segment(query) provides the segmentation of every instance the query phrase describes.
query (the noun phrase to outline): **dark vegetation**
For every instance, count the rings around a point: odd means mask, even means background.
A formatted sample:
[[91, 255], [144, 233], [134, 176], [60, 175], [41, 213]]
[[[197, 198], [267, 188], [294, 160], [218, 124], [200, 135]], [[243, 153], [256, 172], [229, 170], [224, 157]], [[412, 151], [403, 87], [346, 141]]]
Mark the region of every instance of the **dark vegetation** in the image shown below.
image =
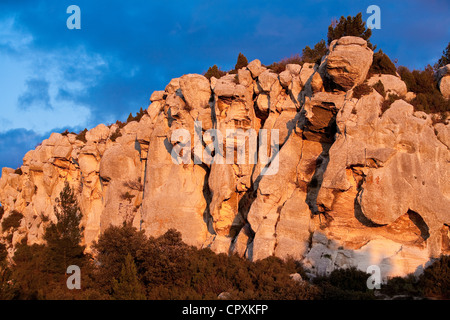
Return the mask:
[[[354, 18], [350, 16], [346, 18], [342, 16], [339, 21], [334, 20], [329, 27], [327, 37], [328, 43], [323, 39], [316, 43], [313, 48], [307, 46], [303, 49], [301, 54], [295, 54], [289, 57], [284, 58], [267, 66], [267, 68], [276, 73], [284, 71], [287, 64], [298, 64], [311, 63], [320, 64], [322, 57], [328, 52], [327, 44], [329, 45], [333, 40], [338, 39], [343, 36], [356, 36], [361, 37], [367, 41], [370, 48], [374, 50], [376, 48], [370, 43], [369, 39], [371, 36], [371, 30], [365, 27], [365, 23], [362, 19], [362, 14], [358, 13]], [[204, 75], [209, 79], [212, 77], [219, 78], [228, 73], [236, 73], [238, 69], [242, 68], [248, 64], [247, 58], [240, 52], [234, 69], [227, 72], [222, 70], [216, 65], [210, 67]]]
[[66, 129], [65, 131], [61, 133], [61, 135], [66, 136], [68, 136], [70, 134], [77, 134], [73, 132], [68, 132], [70, 131]]
[[239, 53], [236, 64], [235, 65], [234, 71], [237, 72], [237, 70], [238, 70], [247, 66], [248, 65], [248, 61], [246, 57], [241, 53]]
[[396, 94], [389, 94], [388, 97], [386, 97], [381, 106], [381, 112], [384, 113], [392, 104], [394, 102], [397, 100], [402, 99]]
[[[120, 129], [127, 125], [129, 123], [133, 121], [135, 121], [139, 122], [144, 115], [149, 113], [141, 107], [139, 111], [139, 113], [138, 111], [134, 117], [132, 113], [130, 113], [126, 121], [124, 122], [117, 120], [115, 124], [119, 127], [117, 128]], [[117, 137], [121, 136], [120, 132], [116, 131], [116, 133], [111, 136], [115, 135], [113, 142]]]
[[358, 13], [355, 17], [349, 16], [346, 19], [343, 15], [339, 20], [334, 20], [328, 28], [327, 41], [328, 39], [328, 45], [330, 45], [332, 41], [340, 38], [344, 36], [353, 36], [360, 37], [367, 41], [368, 47], [374, 50], [376, 46], [374, 47], [370, 42], [370, 38], [372, 34], [371, 29], [366, 28], [365, 23], [362, 18], [362, 14]]
[[353, 97], [357, 99], [360, 99], [362, 96], [370, 94], [372, 91], [372, 87], [371, 87], [365, 82], [357, 86], [353, 89]]
[[10, 215], [3, 219], [2, 224], [2, 231], [6, 231], [12, 228], [13, 229], [17, 229], [20, 225], [23, 216], [20, 212], [13, 210]]
[[[135, 121], [139, 122], [144, 115], [149, 113], [141, 107], [139, 111], [137, 112], [135, 116], [131, 113], [129, 115], [126, 121], [124, 122], [117, 120], [115, 124], [118, 126], [118, 127], [114, 133], [110, 136], [110, 139], [114, 142], [118, 138], [122, 136], [122, 134], [119, 130], [129, 123], [133, 121]], [[86, 134], [88, 130], [85, 127], [85, 129], [78, 133], [76, 137], [76, 139], [81, 141], [85, 143], [87, 142], [86, 138]], [[70, 134], [67, 130], [62, 134], [65, 135]]]
[[217, 65], [212, 65], [214, 66], [210, 67], [204, 75], [207, 79], [212, 79], [210, 78], [214, 77], [218, 79], [225, 75], [226, 75], [227, 72], [220, 69]]
[[204, 76], [208, 79], [212, 79], [210, 78], [214, 77], [218, 79], [227, 74], [228, 73], [233, 74], [237, 74], [238, 70], [248, 65], [248, 61], [244, 54], [240, 53], [239, 52], [238, 57], [234, 69], [231, 70], [227, 72], [220, 69], [217, 65], [213, 65], [213, 66], [208, 68], [208, 69], [204, 74]]
[[435, 63], [434, 69], [436, 70], [448, 64], [450, 64], [450, 42], [449, 42], [446, 48], [443, 52], [443, 54], [436, 64]]
[[[66, 184], [55, 207], [56, 223], [49, 222], [45, 230], [46, 245], [27, 245], [26, 239], [17, 245], [12, 265], [7, 263], [6, 245], [0, 244], [0, 299], [117, 299], [121, 300], [162, 299], [217, 299], [220, 294], [226, 292], [231, 299], [275, 299], [279, 300], [296, 299], [376, 299], [374, 292], [367, 289], [366, 282], [369, 275], [356, 269], [335, 270], [329, 275], [309, 280], [301, 264], [293, 259], [282, 260], [274, 256], [254, 262], [232, 255], [216, 254], [207, 248], [198, 249], [184, 243], [179, 232], [172, 229], [158, 237], [150, 237], [128, 224], [120, 226], [109, 226], [93, 246], [94, 257], [85, 253], [84, 248], [80, 243], [83, 230], [80, 226], [81, 214], [72, 189]], [[413, 296], [443, 298], [449, 298], [450, 276], [450, 259], [445, 256], [435, 262], [418, 278], [392, 278], [380, 291], [391, 296], [406, 292]], [[66, 268], [70, 265], [78, 265], [81, 270], [81, 290], [69, 290], [66, 286]], [[296, 281], [290, 277], [295, 273], [300, 274], [304, 281]]]
[[320, 64], [321, 60], [322, 57], [327, 53], [328, 49], [324, 40], [323, 39], [316, 44], [315, 44], [313, 48], [308, 47], [307, 45], [302, 51], [302, 62]]
[[311, 48], [307, 46], [303, 49], [301, 55], [296, 54], [288, 58], [285, 58], [278, 62], [275, 62], [266, 67], [276, 73], [280, 73], [285, 70], [287, 64], [298, 64], [302, 65], [305, 63], [311, 63], [320, 64], [322, 57], [326, 54], [328, 49], [326, 45], [325, 40], [321, 40]]
[[385, 97], [385, 91], [383, 83], [380, 80], [372, 86], [374, 90], [376, 90], [381, 96]]
[[[386, 74], [395, 76], [400, 75], [401, 79], [406, 83], [408, 91], [415, 93], [416, 97], [410, 102], [414, 107], [416, 111], [423, 111], [427, 113], [441, 113], [441, 120], [446, 118], [445, 112], [450, 112], [450, 100], [446, 100], [439, 91], [437, 81], [433, 72], [439, 68], [450, 63], [450, 42], [434, 68], [429, 65], [423, 70], [415, 70], [411, 71], [407, 68], [403, 66], [397, 67], [391, 60], [381, 49], [374, 53], [373, 58], [373, 62], [368, 73], [368, 78], [374, 75]], [[366, 40], [370, 49], [375, 50], [377, 47], [370, 43], [371, 31], [365, 24], [362, 18], [362, 14], [360, 12], [355, 16], [342, 17], [338, 20], [334, 20], [328, 28], [327, 39], [327, 44], [324, 39], [320, 41], [311, 49], [308, 45], [302, 50], [302, 54], [296, 54], [273, 63], [266, 67], [276, 73], [284, 71], [287, 64], [294, 63], [302, 65], [307, 62], [310, 63], [320, 64], [322, 58], [328, 51], [327, 45], [330, 45], [332, 41], [344, 36], [355, 36], [360, 37]], [[209, 78], [214, 77], [219, 78], [227, 73], [214, 65], [204, 74]], [[362, 84], [354, 89], [354, 97], [360, 98], [362, 96], [371, 92], [371, 89], [366, 84]], [[393, 95], [387, 97], [382, 107], [384, 112], [396, 99], [404, 98]], [[234, 70], [229, 72], [235, 72], [240, 67], [246, 65], [247, 59], [240, 53]], [[385, 95], [385, 89], [381, 82], [372, 87], [384, 97]], [[245, 62], [239, 63], [240, 59]]]
[[396, 76], [397, 74], [397, 69], [395, 65], [385, 53], [380, 49], [379, 51], [373, 54], [373, 61], [371, 67], [370, 66], [368, 77], [379, 74], [388, 74]]
[[325, 277], [318, 277], [314, 279], [313, 283], [317, 285], [322, 289], [320, 293], [320, 299], [327, 300], [370, 300], [375, 299], [373, 290], [368, 289], [366, 283], [368, 278], [368, 274], [353, 267], [348, 269], [338, 269], [331, 272], [329, 276]]
[[386, 294], [390, 296], [401, 295], [406, 298], [415, 297], [426, 297], [436, 299], [443, 299], [447, 300], [450, 299], [450, 256], [446, 256], [445, 255], [437, 259], [429, 266], [425, 269], [422, 275], [417, 278], [412, 275], [405, 277], [395, 277], [389, 280], [385, 285], [381, 287], [381, 293]]
[[427, 113], [443, 113], [450, 110], [450, 100], [447, 100], [443, 97], [438, 88], [438, 84], [434, 75], [434, 69], [429, 65], [423, 70], [415, 70], [411, 71], [406, 67], [402, 66], [398, 68], [398, 72], [402, 79], [406, 84], [408, 91], [414, 92], [417, 96], [410, 103], [419, 111], [423, 111]]
[[279, 61], [280, 62], [275, 62], [268, 66], [266, 67], [276, 73], [280, 73], [285, 70], [287, 64], [298, 64], [303, 65], [304, 62], [301, 56], [297, 54], [294, 55], [288, 58], [285, 58]]
[[114, 142], [116, 141], [116, 139], [122, 136], [122, 133], [120, 132], [120, 128], [117, 128], [114, 133], [110, 136], [110, 140]]
[[[369, 70], [367, 79], [375, 75], [387, 74], [396, 76], [399, 75], [406, 85], [408, 92], [416, 93], [416, 97], [410, 101], [416, 111], [422, 111], [426, 113], [440, 113], [442, 121], [446, 117], [445, 112], [450, 112], [450, 100], [446, 100], [439, 91], [438, 84], [435, 74], [435, 69], [443, 63], [449, 60], [450, 53], [449, 48], [450, 43], [443, 55], [439, 60], [434, 69], [429, 65], [422, 70], [410, 70], [404, 66], [400, 66], [397, 68], [391, 60], [381, 49], [373, 55], [373, 62]], [[394, 101], [403, 98], [391, 93], [385, 100], [382, 106], [382, 111], [386, 111]], [[360, 97], [371, 92], [366, 85], [362, 84], [354, 88], [354, 97]], [[372, 87], [383, 96], [385, 95], [385, 88], [380, 81]]]
[[85, 143], [87, 142], [86, 138], [87, 128], [85, 128], [85, 129], [78, 133], [76, 137], [76, 139], [81, 141]]
[[143, 110], [142, 106], [139, 111], [139, 112], [136, 113], [136, 117], [135, 115], [134, 117], [132, 113], [130, 113], [125, 124], [127, 124], [133, 121], [135, 121], [139, 122], [144, 115], [147, 114], [147, 110]]

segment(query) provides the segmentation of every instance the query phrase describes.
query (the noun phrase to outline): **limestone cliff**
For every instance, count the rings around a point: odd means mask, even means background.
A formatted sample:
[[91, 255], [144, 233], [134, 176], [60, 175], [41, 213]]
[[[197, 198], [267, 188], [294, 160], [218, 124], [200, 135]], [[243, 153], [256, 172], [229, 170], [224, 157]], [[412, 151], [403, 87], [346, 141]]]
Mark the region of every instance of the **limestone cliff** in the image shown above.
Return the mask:
[[[377, 75], [367, 80], [373, 53], [362, 38], [344, 37], [330, 44], [329, 52], [319, 64], [289, 65], [278, 75], [254, 60], [246, 67], [219, 79], [190, 74], [170, 81], [165, 90], [153, 92], [147, 113], [138, 121], [132, 121], [121, 127], [100, 125], [86, 132], [84, 140], [73, 134], [54, 133], [38, 147], [25, 155], [20, 172], [3, 167], [0, 183], [0, 202], [5, 211], [2, 220], [17, 211], [24, 215], [17, 229], [4, 230], [0, 237], [12, 255], [15, 245], [25, 239], [29, 244], [43, 242], [43, 233], [49, 220], [56, 221], [53, 209], [57, 197], [67, 180], [78, 194], [85, 230], [84, 242], [89, 246], [108, 226], [128, 222], [156, 237], [172, 227], [180, 231], [186, 243], [200, 247], [210, 246], [216, 252], [236, 253], [253, 261], [273, 255], [285, 258], [291, 256], [302, 261], [311, 273], [327, 273], [338, 267], [355, 266], [365, 271], [368, 265], [379, 265], [384, 277], [420, 271], [429, 259], [450, 251], [450, 123], [434, 123], [431, 116], [415, 110], [407, 101], [408, 93], [402, 79], [392, 75]], [[270, 164], [252, 163], [247, 152], [245, 162], [219, 163], [217, 151], [213, 163], [197, 156], [211, 150], [211, 128], [225, 133], [227, 129], [253, 130], [261, 136], [260, 129], [267, 129], [268, 135], [279, 134], [274, 151], [267, 150]], [[381, 80], [387, 92], [394, 92], [405, 99], [394, 102], [384, 113], [381, 107], [385, 98], [375, 91], [357, 98], [353, 89], [365, 81], [371, 86]], [[181, 147], [191, 151], [191, 162], [174, 163], [172, 151]], [[188, 143], [175, 135], [177, 129], [186, 129], [194, 143], [196, 135], [204, 139], [201, 144]], [[448, 97], [447, 72], [440, 72], [442, 93]], [[236, 152], [236, 146], [228, 140], [224, 144], [224, 150]], [[266, 174], [272, 168], [276, 174]]]

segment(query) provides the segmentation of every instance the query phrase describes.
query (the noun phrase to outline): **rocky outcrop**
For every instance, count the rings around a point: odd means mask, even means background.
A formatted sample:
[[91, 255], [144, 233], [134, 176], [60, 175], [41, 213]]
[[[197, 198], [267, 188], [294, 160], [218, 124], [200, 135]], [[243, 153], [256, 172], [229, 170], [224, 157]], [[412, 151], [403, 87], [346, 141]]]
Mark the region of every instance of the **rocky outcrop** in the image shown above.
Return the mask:
[[444, 66], [439, 69], [436, 74], [438, 81], [440, 91], [442, 94], [446, 99], [450, 99], [450, 64], [445, 66]]
[[383, 114], [381, 106], [386, 98], [374, 91], [357, 99], [352, 94], [353, 88], [365, 81], [371, 86], [381, 81], [387, 94], [394, 93], [400, 97], [408, 96], [404, 82], [392, 75], [376, 75], [366, 79], [374, 55], [363, 39], [352, 37], [344, 37], [331, 43], [329, 51], [319, 64], [290, 64], [278, 75], [255, 60], [235, 73], [208, 80], [203, 75], [190, 74], [171, 80], [164, 90], [153, 92], [147, 112], [137, 121], [109, 126], [100, 125], [80, 135], [54, 133], [38, 147], [25, 155], [21, 170], [3, 168], [0, 183], [0, 202], [5, 210], [4, 219], [16, 211], [24, 215], [19, 228], [3, 230], [0, 239], [8, 245], [10, 255], [18, 242], [42, 243], [45, 226], [56, 219], [53, 210], [55, 202], [66, 181], [75, 189], [83, 215], [84, 241], [89, 247], [108, 226], [129, 223], [153, 236], [159, 236], [172, 227], [180, 231], [185, 242], [198, 247], [209, 247], [217, 252], [234, 253], [255, 261], [273, 255], [285, 258], [291, 256], [302, 262], [311, 274], [323, 274], [338, 268], [354, 266], [364, 271], [371, 265], [379, 265], [384, 277], [419, 272], [431, 258], [450, 251], [450, 183], [450, 123], [434, 123], [431, 116], [414, 110], [406, 101], [397, 100]]
[[405, 97], [405, 100], [413, 100], [411, 98], [406, 97], [407, 93], [407, 87], [404, 81], [402, 81], [399, 77], [392, 75], [384, 74], [379, 75], [374, 75], [368, 79], [368, 85], [373, 86], [379, 82], [381, 82], [383, 85], [386, 97], [390, 95], [390, 94], [394, 94], [400, 97]]
[[333, 82], [345, 90], [348, 90], [361, 83], [365, 80], [373, 59], [373, 52], [368, 48], [365, 40], [357, 37], [346, 36], [334, 41], [330, 44], [330, 52], [327, 57], [326, 68], [328, 74]]

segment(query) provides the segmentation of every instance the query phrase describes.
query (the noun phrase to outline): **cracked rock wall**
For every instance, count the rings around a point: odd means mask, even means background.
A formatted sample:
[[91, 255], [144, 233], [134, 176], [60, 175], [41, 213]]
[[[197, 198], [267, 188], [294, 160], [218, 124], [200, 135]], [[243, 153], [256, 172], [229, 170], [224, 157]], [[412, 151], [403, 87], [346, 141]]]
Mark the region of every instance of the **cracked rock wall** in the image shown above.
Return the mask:
[[[377, 75], [367, 79], [373, 53], [363, 39], [344, 36], [330, 45], [329, 51], [319, 64], [288, 64], [283, 72], [276, 74], [255, 60], [233, 74], [208, 80], [202, 75], [190, 74], [171, 80], [165, 89], [152, 94], [149, 108], [139, 121], [132, 121], [123, 126], [98, 126], [88, 131], [83, 139], [74, 134], [54, 133], [38, 147], [25, 155], [20, 171], [3, 167], [0, 183], [0, 202], [4, 210], [3, 220], [16, 211], [24, 215], [17, 229], [2, 230], [0, 241], [7, 244], [11, 256], [18, 242], [42, 243], [45, 226], [56, 219], [52, 208], [66, 181], [75, 189], [83, 215], [84, 241], [89, 247], [108, 226], [127, 222], [153, 236], [161, 235], [171, 227], [180, 231], [186, 243], [200, 247], [211, 247], [215, 252], [236, 253], [253, 261], [273, 255], [284, 258], [291, 256], [303, 262], [311, 274], [324, 274], [338, 268], [354, 266], [364, 271], [369, 265], [378, 264], [384, 277], [420, 272], [431, 258], [450, 252], [449, 228], [450, 222], [450, 123], [434, 123], [431, 115], [415, 111], [406, 98], [411, 95], [401, 79], [391, 75]], [[260, 129], [267, 129], [269, 142], [274, 128], [279, 133], [276, 147], [265, 150], [271, 162], [267, 164], [251, 163], [247, 152], [244, 163], [217, 163], [227, 150], [237, 156], [235, 140], [224, 140], [223, 153], [213, 147], [212, 128], [224, 134], [229, 129], [254, 130], [261, 139]], [[380, 108], [385, 98], [374, 91], [358, 99], [353, 96], [353, 88], [367, 80], [369, 85], [382, 81], [386, 92], [394, 92], [405, 99], [395, 101], [383, 114]], [[185, 163], [174, 163], [171, 154], [182, 148]], [[189, 131], [190, 144], [174, 134], [180, 129]], [[440, 72], [442, 93], [446, 94], [446, 72]], [[213, 163], [201, 155], [213, 155]], [[276, 174], [265, 175], [272, 168]], [[196, 144], [199, 136], [204, 140]]]

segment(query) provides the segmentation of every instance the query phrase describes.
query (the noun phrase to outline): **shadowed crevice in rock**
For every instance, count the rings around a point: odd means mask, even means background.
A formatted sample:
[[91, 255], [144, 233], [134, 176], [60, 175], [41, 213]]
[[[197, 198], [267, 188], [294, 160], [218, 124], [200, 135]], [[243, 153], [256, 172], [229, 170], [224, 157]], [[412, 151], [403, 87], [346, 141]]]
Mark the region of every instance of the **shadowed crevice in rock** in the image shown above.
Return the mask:
[[204, 198], [206, 201], [206, 205], [205, 209], [203, 213], [203, 219], [207, 227], [208, 232], [212, 235], [216, 235], [216, 233], [213, 227], [213, 223], [211, 214], [210, 213], [210, 205], [212, 198], [212, 196], [209, 187], [208, 182], [210, 171], [208, 167], [204, 164], [199, 165], [204, 168], [207, 173], [206, 174], [204, 180], [203, 194]]
[[318, 194], [322, 184], [324, 174], [326, 170], [329, 160], [329, 150], [332, 145], [321, 143], [322, 147], [322, 152], [317, 159], [316, 163], [316, 167], [313, 175], [310, 182], [307, 185], [307, 191], [306, 202], [310, 209], [312, 215], [326, 214], [324, 208], [319, 208], [317, 204], [317, 200]]
[[358, 194], [354, 201], [354, 214], [356, 219], [362, 224], [367, 227], [373, 228], [385, 226], [386, 225], [377, 224], [368, 219], [363, 213], [360, 205], [358, 200], [360, 189], [358, 193]]
[[411, 221], [417, 226], [420, 231], [420, 235], [425, 242], [430, 236], [430, 231], [428, 226], [420, 214], [412, 210], [408, 210], [407, 214]]

